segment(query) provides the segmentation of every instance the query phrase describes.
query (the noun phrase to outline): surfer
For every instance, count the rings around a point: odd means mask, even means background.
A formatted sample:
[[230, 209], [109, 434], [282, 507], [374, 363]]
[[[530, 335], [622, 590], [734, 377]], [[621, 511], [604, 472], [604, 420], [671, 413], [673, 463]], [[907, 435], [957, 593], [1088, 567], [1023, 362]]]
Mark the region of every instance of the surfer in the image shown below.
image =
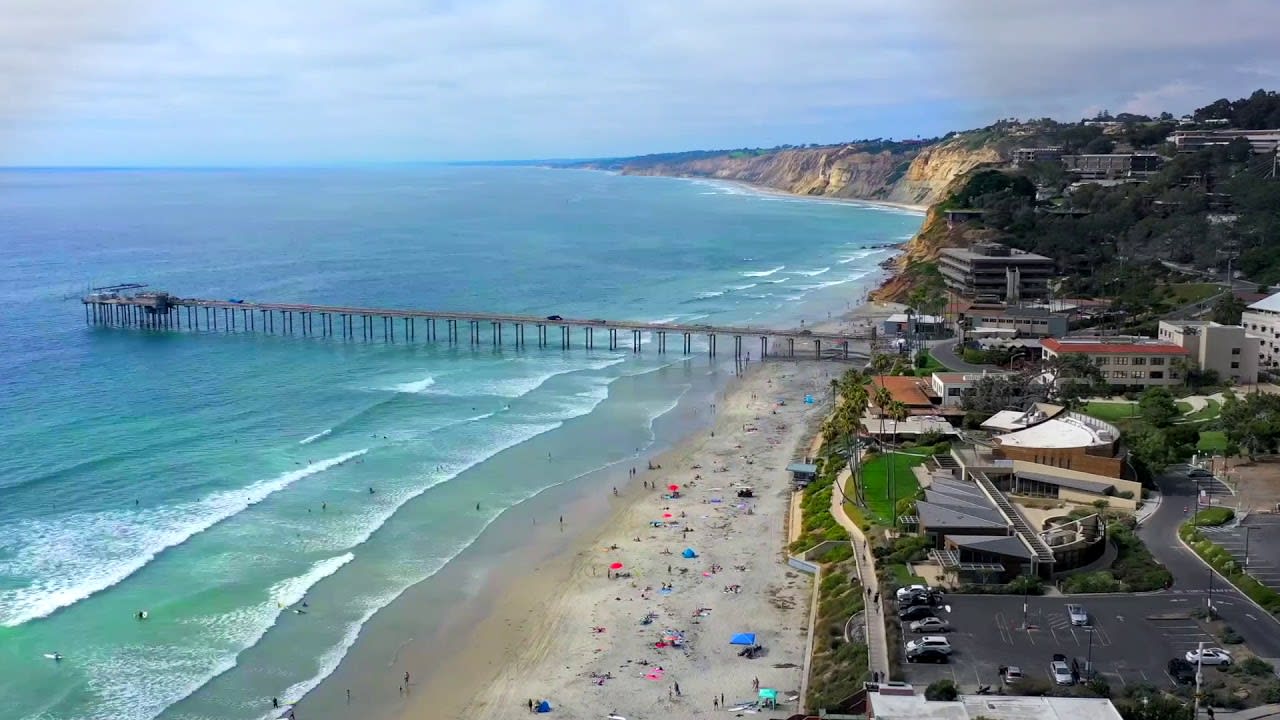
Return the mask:
[[479, 502], [477, 502], [476, 505], [476, 510], [479, 511], [480, 511], [481, 507]]
[[140, 620], [146, 620], [150, 614], [145, 610], [140, 610], [137, 614], [137, 618]]
[[62, 655], [58, 652], [54, 652], [52, 655], [52, 659], [56, 662], [60, 663], [62, 659]]
[[368, 489], [369, 494], [374, 494], [375, 492], [374, 488], [370, 487]]

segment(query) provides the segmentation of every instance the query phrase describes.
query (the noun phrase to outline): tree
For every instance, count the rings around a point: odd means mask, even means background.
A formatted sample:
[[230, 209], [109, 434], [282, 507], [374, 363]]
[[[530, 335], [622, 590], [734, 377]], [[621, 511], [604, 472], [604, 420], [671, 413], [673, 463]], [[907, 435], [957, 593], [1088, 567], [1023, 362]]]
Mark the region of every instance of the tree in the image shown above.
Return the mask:
[[1242, 314], [1246, 308], [1244, 303], [1231, 291], [1224, 294], [1214, 303], [1211, 317], [1212, 321], [1225, 325], [1240, 325]]
[[1170, 426], [1181, 414], [1171, 393], [1165, 387], [1152, 387], [1143, 392], [1138, 403], [1139, 412], [1145, 421], [1154, 427], [1163, 428]]
[[[891, 402], [888, 409], [890, 418], [894, 421], [893, 442], [890, 454], [890, 461], [888, 467], [888, 493], [891, 507], [896, 507], [897, 498], [894, 455], [896, 446], [899, 423], [905, 421], [910, 414], [905, 403], [896, 400]], [[896, 529], [898, 522], [898, 517], [895, 513], [892, 524]]]
[[1083, 149], [1083, 154], [1112, 154], [1115, 144], [1110, 138], [1101, 136], [1095, 138], [1087, 143]]
[[1085, 398], [1105, 391], [1106, 385], [1099, 368], [1091, 362], [1086, 355], [1066, 354], [1058, 354], [1045, 363], [1045, 374], [1048, 381], [1048, 394], [1050, 401], [1060, 404], [1070, 409], [1077, 409]]
[[1254, 393], [1242, 398], [1230, 393], [1222, 407], [1220, 421], [1228, 440], [1252, 458], [1258, 454], [1275, 452], [1280, 441], [1280, 396], [1260, 393]]

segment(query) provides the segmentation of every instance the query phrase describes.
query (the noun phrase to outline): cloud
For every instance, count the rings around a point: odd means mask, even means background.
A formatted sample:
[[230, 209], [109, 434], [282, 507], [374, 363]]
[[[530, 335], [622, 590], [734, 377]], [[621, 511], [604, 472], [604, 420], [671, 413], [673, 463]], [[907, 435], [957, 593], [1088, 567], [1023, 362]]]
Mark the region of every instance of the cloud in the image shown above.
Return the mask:
[[1248, 92], [1234, 85], [1259, 82], [1277, 52], [1260, 38], [1278, 14], [1264, 4], [1226, 0], [1207, 10], [1182, 2], [984, 2], [981, 7], [944, 0], [805, 0], [649, 0], [631, 3], [589, 0], [299, 0], [166, 3], [155, 0], [0, 0], [0, 163], [222, 163], [573, 156], [938, 133], [1008, 115], [1072, 114], [1093, 102], [1116, 108], [1165, 102], [1198, 104], [1199, 87], [1210, 95]]

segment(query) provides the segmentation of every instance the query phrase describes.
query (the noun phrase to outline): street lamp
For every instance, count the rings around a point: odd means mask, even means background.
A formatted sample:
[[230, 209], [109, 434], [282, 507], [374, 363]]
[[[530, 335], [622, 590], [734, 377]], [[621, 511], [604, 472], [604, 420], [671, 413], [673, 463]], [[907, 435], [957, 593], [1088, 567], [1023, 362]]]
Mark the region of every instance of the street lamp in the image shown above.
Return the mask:
[[1243, 557], [1244, 570], [1248, 571], [1249, 557], [1249, 537], [1250, 527], [1245, 525], [1244, 530], [1244, 559]]
[[1086, 677], [1092, 680], [1092, 667], [1091, 660], [1093, 640], [1094, 631], [1094, 627], [1090, 625], [1085, 628], [1089, 638], [1086, 665]]

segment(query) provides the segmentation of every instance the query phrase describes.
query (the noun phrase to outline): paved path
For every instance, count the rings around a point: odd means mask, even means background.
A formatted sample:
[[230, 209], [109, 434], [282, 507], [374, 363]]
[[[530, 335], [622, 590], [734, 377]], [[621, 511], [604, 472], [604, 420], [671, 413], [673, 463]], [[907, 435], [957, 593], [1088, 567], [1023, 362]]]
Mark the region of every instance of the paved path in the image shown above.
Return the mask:
[[[1269, 718], [1280, 717], [1280, 704], [1269, 704], [1234, 712], [1221, 709], [1215, 709], [1215, 718], [1220, 718], [1223, 720], [1260, 720], [1264, 718]], [[1207, 714], [1202, 710], [1201, 715], [1207, 718]]]
[[888, 598], [880, 596], [880, 588], [873, 558], [868, 548], [864, 534], [848, 516], [843, 507], [843, 490], [851, 474], [847, 466], [836, 479], [837, 486], [832, 493], [831, 515], [849, 533], [860, 580], [864, 588], [869, 588], [873, 598], [880, 598], [875, 602], [869, 603], [864, 613], [867, 623], [865, 634], [867, 640], [870, 670], [881, 674], [882, 678], [889, 678], [889, 665], [884, 617], [884, 607]]
[[1257, 606], [1180, 542], [1176, 530], [1188, 517], [1183, 511], [1195, 503], [1195, 482], [1179, 472], [1167, 472], [1156, 479], [1163, 499], [1159, 506], [1138, 529], [1138, 534], [1156, 559], [1172, 573], [1175, 580], [1171, 594], [1184, 594], [1201, 606], [1211, 594], [1213, 604], [1222, 618], [1242, 635], [1252, 651], [1263, 658], [1280, 659], [1280, 621]]
[[1004, 369], [994, 365], [966, 363], [961, 357], [957, 356], [954, 350], [956, 341], [952, 339], [945, 339], [934, 344], [929, 344], [928, 349], [931, 355], [943, 365], [953, 371], [962, 372], [979, 373], [985, 371], [1000, 371]]

